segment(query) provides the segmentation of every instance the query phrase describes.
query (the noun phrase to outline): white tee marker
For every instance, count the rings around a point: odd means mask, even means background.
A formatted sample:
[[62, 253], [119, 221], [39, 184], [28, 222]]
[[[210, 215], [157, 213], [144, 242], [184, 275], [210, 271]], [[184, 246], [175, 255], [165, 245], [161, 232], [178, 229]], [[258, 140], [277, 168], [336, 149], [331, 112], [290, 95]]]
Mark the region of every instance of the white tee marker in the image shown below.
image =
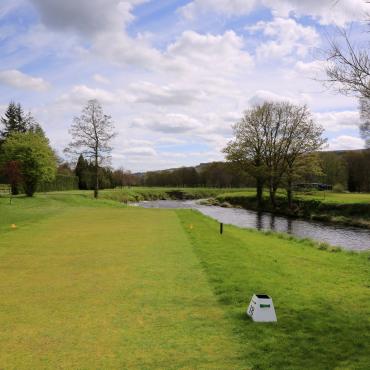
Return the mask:
[[251, 317], [253, 321], [258, 322], [276, 322], [277, 319], [273, 303], [272, 298], [265, 294], [253, 294], [251, 301], [247, 310], [247, 314]]

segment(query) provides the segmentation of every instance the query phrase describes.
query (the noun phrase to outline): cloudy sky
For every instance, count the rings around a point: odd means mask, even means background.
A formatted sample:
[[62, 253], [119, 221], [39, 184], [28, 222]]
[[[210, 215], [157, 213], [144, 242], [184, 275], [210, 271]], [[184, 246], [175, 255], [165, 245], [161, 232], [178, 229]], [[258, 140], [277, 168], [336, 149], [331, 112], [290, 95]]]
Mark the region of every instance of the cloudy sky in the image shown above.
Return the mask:
[[232, 135], [231, 126], [250, 105], [268, 99], [285, 99], [309, 106], [318, 122], [325, 127], [330, 149], [356, 149], [364, 145], [358, 134], [359, 117], [356, 98], [337, 95], [327, 90], [314, 79], [320, 77], [323, 66], [319, 59], [321, 49], [326, 48], [328, 35], [334, 35], [336, 26], [347, 27], [358, 45], [367, 42], [368, 34], [363, 19], [370, 6], [361, 0], [127, 0], [0, 0], [0, 115], [11, 100], [21, 103], [27, 111], [31, 111], [44, 128], [54, 147], [61, 153], [70, 140], [68, 130], [74, 115], [78, 115], [86, 101], [96, 97], [103, 105], [105, 112], [113, 116], [118, 134], [114, 142], [113, 165], [136, 171], [167, 168], [222, 159], [221, 149]]

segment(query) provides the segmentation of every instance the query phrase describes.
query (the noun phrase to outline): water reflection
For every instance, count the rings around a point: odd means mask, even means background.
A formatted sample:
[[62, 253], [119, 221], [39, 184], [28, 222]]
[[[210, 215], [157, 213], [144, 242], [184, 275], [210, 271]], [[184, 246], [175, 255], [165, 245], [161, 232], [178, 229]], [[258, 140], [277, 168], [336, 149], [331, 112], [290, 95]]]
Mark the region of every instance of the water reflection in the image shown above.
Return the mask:
[[346, 249], [359, 250], [365, 250], [370, 249], [370, 230], [358, 228], [336, 225], [329, 225], [324, 223], [293, 219], [282, 216], [276, 216], [272, 214], [235, 208], [226, 208], [200, 205], [195, 201], [165, 201], [154, 201], [140, 202], [135, 204], [147, 208], [191, 208], [196, 209], [206, 215], [226, 224], [232, 224], [240, 227], [255, 228], [259, 230], [270, 230], [287, 233], [301, 237], [305, 237], [320, 241], [326, 242], [332, 245], [340, 246]]
[[257, 212], [256, 215], [256, 229], [259, 230], [263, 229], [263, 216], [261, 212]]

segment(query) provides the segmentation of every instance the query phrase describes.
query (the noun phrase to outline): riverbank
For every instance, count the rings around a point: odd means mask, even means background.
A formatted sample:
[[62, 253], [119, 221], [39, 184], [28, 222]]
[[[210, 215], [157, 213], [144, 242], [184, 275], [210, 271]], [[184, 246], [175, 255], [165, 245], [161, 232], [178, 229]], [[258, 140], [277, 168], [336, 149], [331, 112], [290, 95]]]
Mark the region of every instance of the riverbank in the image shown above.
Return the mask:
[[366, 228], [370, 229], [370, 195], [364, 194], [354, 195], [353, 200], [358, 201], [355, 203], [351, 203], [351, 194], [347, 194], [347, 199], [341, 194], [337, 194], [329, 193], [323, 198], [324, 194], [306, 194], [308, 195], [300, 194], [294, 200], [292, 209], [289, 207], [286, 198], [282, 196], [277, 196], [277, 204], [274, 209], [265, 194], [262, 207], [258, 207], [255, 195], [248, 192], [235, 192], [220, 194], [209, 200], [209, 204], [225, 206], [229, 205], [257, 211], [268, 212], [289, 217], [298, 218], [336, 224]]
[[[368, 314], [370, 307], [369, 284], [369, 252], [360, 253], [312, 248], [312, 242], [228, 226], [220, 236], [219, 223], [192, 210], [143, 209], [136, 207], [127, 207], [115, 201], [91, 199], [91, 192], [42, 194], [32, 198], [16, 197], [11, 206], [6, 198], [0, 198], [0, 294], [2, 298], [0, 313], [0, 368], [101, 368], [108, 369], [127, 368], [308, 369], [344, 368], [349, 369], [366, 369], [368, 364], [369, 328]], [[253, 293], [267, 293], [273, 297], [278, 319], [278, 323], [258, 325], [247, 317], [245, 311]]]
[[336, 251], [340, 248], [345, 250], [362, 251], [370, 250], [370, 230], [368, 229], [337, 225], [333, 225], [317, 221], [296, 219], [271, 213], [265, 212], [259, 212], [239, 207], [207, 205], [208, 200], [199, 201], [191, 200], [156, 200], [132, 203], [132, 205], [151, 209], [193, 209], [226, 225], [232, 225], [243, 228], [254, 229], [267, 233], [274, 233], [279, 235], [279, 237], [288, 239], [297, 238], [298, 242], [303, 239], [312, 241], [312, 246], [321, 249]]
[[358, 194], [326, 192], [297, 193], [294, 199], [294, 205], [289, 209], [284, 192], [279, 192], [277, 198], [277, 208], [272, 208], [267, 196], [269, 195], [265, 194], [265, 200], [262, 208], [258, 209], [255, 196], [255, 189], [249, 188], [244, 189], [236, 188], [229, 189], [215, 188], [164, 188], [130, 187], [132, 188], [113, 189], [109, 189], [101, 191], [101, 197], [107, 199], [125, 203], [142, 201], [163, 200], [176, 200], [199, 199], [210, 198], [208, 204], [212, 204], [224, 206], [230, 205], [234, 207], [241, 207], [251, 210], [269, 212], [279, 215], [290, 217], [323, 222], [370, 229], [370, 194]]
[[247, 188], [243, 189], [237, 188], [232, 188], [228, 189], [222, 188], [203, 188], [199, 187], [195, 188], [188, 188], [144, 187], [126, 187], [124, 188], [108, 189], [100, 191], [101, 197], [105, 199], [113, 200], [125, 203], [142, 201], [163, 200], [186, 200], [210, 198], [214, 198], [221, 194], [225, 193], [226, 191], [230, 194], [242, 191], [246, 194], [253, 194], [254, 190]]

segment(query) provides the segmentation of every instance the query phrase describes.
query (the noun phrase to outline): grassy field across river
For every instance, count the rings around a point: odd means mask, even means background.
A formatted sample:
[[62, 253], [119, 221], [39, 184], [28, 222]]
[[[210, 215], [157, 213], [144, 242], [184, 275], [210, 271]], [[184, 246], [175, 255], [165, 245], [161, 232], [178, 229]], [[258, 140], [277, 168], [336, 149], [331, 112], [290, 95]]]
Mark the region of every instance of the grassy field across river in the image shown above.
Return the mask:
[[[223, 236], [218, 233], [218, 223], [192, 210], [163, 210], [126, 207], [112, 200], [92, 200], [82, 192], [39, 194], [34, 198], [15, 198], [11, 206], [5, 198], [0, 199], [0, 369], [125, 369], [368, 369], [370, 362], [370, 253], [333, 252], [316, 249], [307, 242], [226, 226]], [[245, 310], [254, 292], [270, 294], [274, 299], [278, 320], [275, 324], [256, 324], [246, 317]]]

